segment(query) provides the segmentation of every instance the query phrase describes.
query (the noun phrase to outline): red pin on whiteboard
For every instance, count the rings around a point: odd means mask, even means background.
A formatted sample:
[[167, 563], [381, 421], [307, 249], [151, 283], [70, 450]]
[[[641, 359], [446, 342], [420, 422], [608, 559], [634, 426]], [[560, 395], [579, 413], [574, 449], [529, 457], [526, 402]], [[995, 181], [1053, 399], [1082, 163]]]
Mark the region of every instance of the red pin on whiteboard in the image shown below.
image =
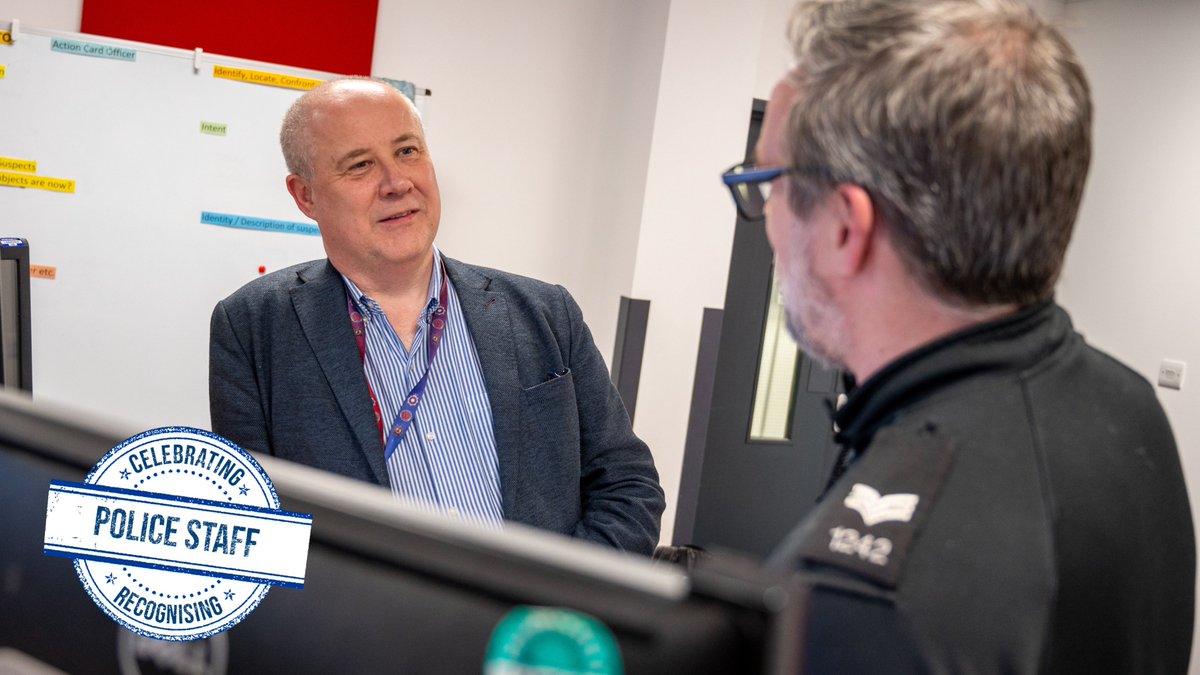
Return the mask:
[[258, 270], [259, 274], [264, 274], [266, 271], [266, 267], [263, 265], [259, 265]]

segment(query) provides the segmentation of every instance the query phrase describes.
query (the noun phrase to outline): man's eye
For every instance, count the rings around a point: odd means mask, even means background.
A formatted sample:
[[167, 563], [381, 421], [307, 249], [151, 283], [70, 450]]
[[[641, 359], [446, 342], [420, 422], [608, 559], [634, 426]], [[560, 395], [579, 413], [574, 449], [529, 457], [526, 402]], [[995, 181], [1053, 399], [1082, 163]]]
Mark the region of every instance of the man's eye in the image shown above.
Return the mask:
[[418, 152], [418, 148], [414, 146], [407, 146], [401, 147], [398, 151], [398, 155], [406, 156], [415, 154]]
[[349, 166], [349, 170], [354, 171], [364, 169], [370, 165], [370, 160], [362, 160], [364, 161], [357, 162]]

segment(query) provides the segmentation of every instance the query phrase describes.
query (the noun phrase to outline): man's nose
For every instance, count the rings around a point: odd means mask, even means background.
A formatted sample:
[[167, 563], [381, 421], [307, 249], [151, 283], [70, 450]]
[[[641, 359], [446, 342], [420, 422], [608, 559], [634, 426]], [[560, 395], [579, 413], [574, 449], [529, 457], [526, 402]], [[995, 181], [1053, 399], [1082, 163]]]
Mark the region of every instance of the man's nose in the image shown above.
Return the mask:
[[380, 196], [404, 194], [412, 188], [413, 183], [409, 176], [409, 169], [396, 162], [383, 162], [382, 167], [382, 172], [380, 184]]

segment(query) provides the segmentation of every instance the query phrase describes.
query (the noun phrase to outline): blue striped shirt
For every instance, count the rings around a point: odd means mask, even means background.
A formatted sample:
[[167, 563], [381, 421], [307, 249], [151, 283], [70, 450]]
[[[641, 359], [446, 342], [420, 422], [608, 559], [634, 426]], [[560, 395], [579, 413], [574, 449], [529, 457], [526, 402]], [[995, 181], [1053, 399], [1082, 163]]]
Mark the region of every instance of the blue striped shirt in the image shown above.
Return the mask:
[[[503, 517], [491, 408], [475, 346], [468, 330], [453, 283], [447, 281], [447, 325], [414, 420], [386, 465], [392, 490], [397, 497], [435, 511], [439, 511], [471, 521], [499, 526]], [[405, 348], [377, 302], [362, 293], [354, 283], [343, 275], [343, 280], [364, 319], [366, 343], [364, 373], [380, 408], [386, 429], [394, 421], [408, 393], [424, 374], [427, 366], [426, 341], [443, 276], [440, 251], [433, 249], [434, 262], [426, 309], [420, 316], [411, 351]]]

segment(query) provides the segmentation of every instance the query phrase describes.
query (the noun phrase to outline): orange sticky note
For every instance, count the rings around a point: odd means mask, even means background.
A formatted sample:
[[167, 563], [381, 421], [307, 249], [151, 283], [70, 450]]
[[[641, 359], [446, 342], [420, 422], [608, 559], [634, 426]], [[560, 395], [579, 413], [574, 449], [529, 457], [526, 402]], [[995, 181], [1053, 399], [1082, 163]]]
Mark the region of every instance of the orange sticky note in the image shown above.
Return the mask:
[[39, 278], [52, 280], [56, 278], [56, 266], [30, 265], [29, 268], [31, 278]]

